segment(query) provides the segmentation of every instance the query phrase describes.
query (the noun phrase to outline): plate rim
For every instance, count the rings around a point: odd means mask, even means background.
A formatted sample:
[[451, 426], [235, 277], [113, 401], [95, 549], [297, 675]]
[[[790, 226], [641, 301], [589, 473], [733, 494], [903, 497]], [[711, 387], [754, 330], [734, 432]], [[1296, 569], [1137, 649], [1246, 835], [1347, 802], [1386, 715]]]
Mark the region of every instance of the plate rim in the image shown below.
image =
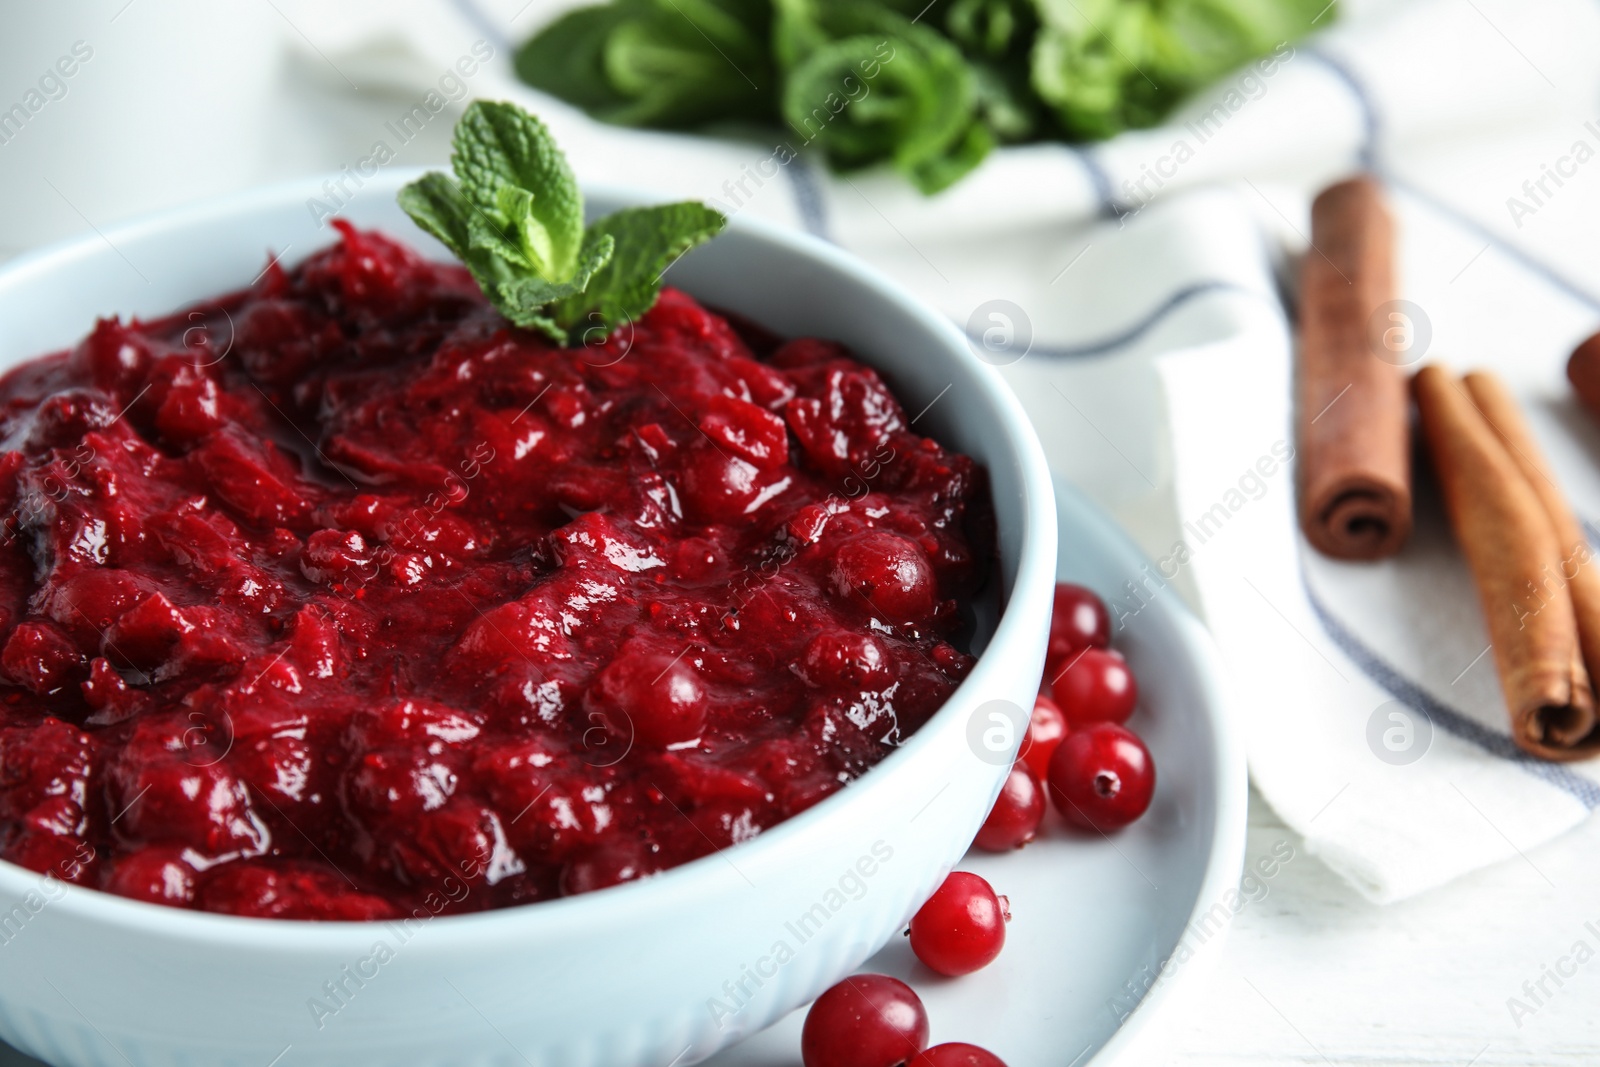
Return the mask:
[[[1211, 830], [1205, 867], [1182, 929], [1186, 932], [1229, 891], [1236, 890], [1244, 868], [1248, 822], [1248, 770], [1229, 670], [1212, 634], [1187, 603], [1175, 595], [1156, 605], [1176, 626], [1202, 686], [1201, 700], [1213, 745], [1211, 772], [1215, 786], [1216, 816]], [[1170, 1014], [1219, 956], [1217, 951], [1207, 952], [1177, 969], [1166, 966], [1183, 941], [1181, 936], [1163, 947], [1160, 973], [1135, 1006], [1087, 1062], [1084, 1067], [1106, 1067], [1125, 1062], [1151, 1032], [1156, 1023]], [[1087, 527], [1134, 574], [1153, 564], [1129, 533], [1083, 491], [1059, 474], [1053, 477], [1058, 515], [1058, 539], [1071, 529]], [[1225, 945], [1229, 924], [1225, 924], [1207, 945]], [[1058, 571], [1069, 555], [1067, 545], [1058, 543]]]

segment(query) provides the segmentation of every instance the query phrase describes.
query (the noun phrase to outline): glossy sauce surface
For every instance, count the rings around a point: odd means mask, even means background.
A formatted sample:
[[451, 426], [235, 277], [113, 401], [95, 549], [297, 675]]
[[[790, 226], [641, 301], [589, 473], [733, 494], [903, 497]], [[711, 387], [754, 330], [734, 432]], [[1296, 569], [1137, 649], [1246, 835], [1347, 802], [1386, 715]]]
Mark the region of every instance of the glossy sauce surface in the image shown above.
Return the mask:
[[993, 556], [992, 515], [982, 468], [917, 434], [880, 378], [830, 341], [776, 342], [669, 289], [643, 319], [590, 348], [563, 349], [505, 324], [459, 267], [428, 262], [379, 234], [345, 228], [342, 241], [289, 272], [274, 266], [250, 289], [155, 322], [102, 321], [76, 349], [17, 368], [0, 383], [0, 856], [37, 871], [149, 901], [248, 915], [341, 920], [480, 910], [591, 890], [652, 873], [751, 837], [835, 791], [880, 760], [938, 709], [974, 661], [952, 643]]

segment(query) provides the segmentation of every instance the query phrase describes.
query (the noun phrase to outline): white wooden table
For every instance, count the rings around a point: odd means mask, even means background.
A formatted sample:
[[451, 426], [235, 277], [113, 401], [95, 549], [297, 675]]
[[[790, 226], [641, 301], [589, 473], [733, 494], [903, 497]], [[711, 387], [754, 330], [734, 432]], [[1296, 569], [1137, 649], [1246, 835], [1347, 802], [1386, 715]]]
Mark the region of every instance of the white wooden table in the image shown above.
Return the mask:
[[[1297, 855], [1270, 884], [1269, 895], [1238, 913], [1210, 976], [1162, 1030], [1164, 1052], [1150, 1063], [1210, 1064], [1511, 1065], [1590, 1065], [1600, 1062], [1600, 886], [1600, 827], [1593, 822], [1553, 844], [1410, 901], [1384, 907], [1370, 905], [1300, 846], [1298, 838], [1253, 794], [1247, 856], [1266, 855], [1282, 839], [1295, 844]], [[1543, 981], [1550, 994], [1540, 1006], [1522, 989], [1559, 965], [1573, 976]], [[1533, 1013], [1514, 1017], [1507, 1004], [1513, 996], [1533, 1006]], [[1595, 957], [1580, 965], [1572, 954], [1580, 940]]]

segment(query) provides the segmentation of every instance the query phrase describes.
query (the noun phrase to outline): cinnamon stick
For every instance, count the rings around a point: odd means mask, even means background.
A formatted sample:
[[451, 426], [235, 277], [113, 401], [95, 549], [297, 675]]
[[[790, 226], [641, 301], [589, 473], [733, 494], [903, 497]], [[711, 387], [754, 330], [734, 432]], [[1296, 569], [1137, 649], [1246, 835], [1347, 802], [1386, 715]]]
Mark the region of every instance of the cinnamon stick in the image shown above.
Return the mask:
[[1319, 551], [1336, 558], [1360, 560], [1382, 559], [1398, 552], [1411, 531], [1412, 496], [1405, 382], [1400, 367], [1377, 356], [1369, 342], [1369, 327], [1375, 311], [1395, 297], [1393, 224], [1376, 181], [1362, 176], [1328, 187], [1313, 201], [1311, 246], [1302, 265], [1297, 386], [1299, 514], [1304, 535]]
[[1464, 382], [1474, 402], [1538, 496], [1557, 537], [1561, 554], [1559, 579], [1567, 583], [1574, 608], [1584, 664], [1600, 667], [1600, 571], [1587, 537], [1555, 479], [1512, 394], [1499, 377], [1487, 371], [1473, 371], [1464, 376]]
[[[1563, 544], [1541, 495], [1529, 481], [1520, 462], [1477, 405], [1468, 387], [1449, 370], [1435, 365], [1421, 369], [1412, 381], [1423, 430], [1452, 524], [1478, 588], [1516, 744], [1532, 754], [1557, 761], [1585, 758], [1600, 752], [1594, 698], [1581, 647], [1578, 619], [1569, 581], [1562, 575]], [[1492, 396], [1492, 386], [1479, 382], [1485, 396]]]
[[1571, 355], [1567, 365], [1567, 376], [1580, 400], [1592, 415], [1600, 418], [1600, 332], [1579, 343]]

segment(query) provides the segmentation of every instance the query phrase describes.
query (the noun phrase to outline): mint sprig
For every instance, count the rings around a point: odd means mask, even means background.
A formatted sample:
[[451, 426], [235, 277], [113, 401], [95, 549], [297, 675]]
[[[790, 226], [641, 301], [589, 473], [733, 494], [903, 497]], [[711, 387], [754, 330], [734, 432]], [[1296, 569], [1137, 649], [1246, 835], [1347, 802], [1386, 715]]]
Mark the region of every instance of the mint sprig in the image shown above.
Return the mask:
[[721, 231], [727, 218], [696, 201], [626, 209], [585, 226], [583, 198], [569, 164], [547, 128], [537, 117], [509, 103], [478, 101], [469, 106], [454, 131], [451, 163], [455, 178], [434, 171], [401, 189], [397, 201], [413, 220], [461, 259], [496, 309], [517, 326], [542, 332], [560, 344], [573, 345], [608, 334], [650, 310], [659, 295], [664, 270], [683, 254]]

